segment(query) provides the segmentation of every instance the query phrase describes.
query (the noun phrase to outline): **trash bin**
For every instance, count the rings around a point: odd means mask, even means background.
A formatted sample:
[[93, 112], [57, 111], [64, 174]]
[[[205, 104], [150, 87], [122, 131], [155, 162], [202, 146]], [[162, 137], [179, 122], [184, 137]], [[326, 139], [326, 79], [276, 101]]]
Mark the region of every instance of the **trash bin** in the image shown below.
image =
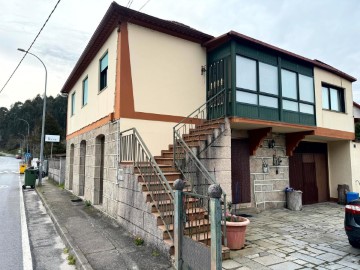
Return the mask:
[[342, 205], [345, 205], [347, 201], [346, 200], [346, 193], [350, 191], [349, 186], [345, 184], [340, 184], [337, 189], [338, 191], [338, 203]]
[[25, 176], [24, 185], [21, 187], [24, 189], [28, 186], [32, 187], [30, 188], [35, 188], [36, 181], [38, 174], [38, 170], [36, 169], [26, 169], [25, 172]]
[[302, 210], [302, 191], [298, 190], [288, 189], [290, 190], [286, 190], [286, 196], [287, 204], [287, 208], [294, 211], [298, 211]]
[[25, 170], [26, 170], [27, 166], [26, 164], [20, 164], [19, 168], [19, 172], [20, 174], [24, 174]]

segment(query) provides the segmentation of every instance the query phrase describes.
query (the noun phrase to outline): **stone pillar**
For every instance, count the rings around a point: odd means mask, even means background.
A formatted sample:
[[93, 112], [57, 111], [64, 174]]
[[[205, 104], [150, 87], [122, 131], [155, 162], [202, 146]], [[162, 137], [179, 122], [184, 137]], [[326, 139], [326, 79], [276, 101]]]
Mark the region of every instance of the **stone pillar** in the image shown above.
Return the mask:
[[221, 207], [220, 200], [222, 193], [222, 188], [218, 184], [214, 184], [209, 187], [208, 192], [210, 199], [210, 209], [209, 209], [211, 229], [211, 270], [222, 270], [222, 258], [221, 235]]
[[175, 260], [175, 268], [179, 270], [182, 269], [182, 254], [181, 254], [183, 231], [183, 207], [182, 203], [183, 191], [185, 184], [184, 180], [178, 179], [174, 182], [173, 188], [174, 188], [174, 238]]

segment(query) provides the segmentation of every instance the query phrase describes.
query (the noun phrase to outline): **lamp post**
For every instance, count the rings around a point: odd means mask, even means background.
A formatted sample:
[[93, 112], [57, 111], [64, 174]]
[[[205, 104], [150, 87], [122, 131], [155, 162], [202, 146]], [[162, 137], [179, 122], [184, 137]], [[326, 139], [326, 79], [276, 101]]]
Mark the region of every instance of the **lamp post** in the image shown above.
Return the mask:
[[27, 145], [27, 153], [29, 153], [28, 141], [29, 139], [29, 130], [30, 130], [28, 121], [24, 120], [26, 119], [19, 118], [17, 119], [25, 122], [26, 122], [28, 126], [27, 141], [26, 139]]
[[[24, 145], [22, 146], [26, 146], [25, 145], [26, 136], [20, 133], [17, 134], [23, 136], [24, 141]], [[20, 149], [21, 147], [21, 156], [23, 154], [23, 150], [21, 146]]]
[[24, 52], [27, 54], [29, 54], [35, 57], [40, 61], [43, 66], [45, 70], [45, 89], [43, 97], [43, 105], [42, 124], [41, 140], [40, 151], [40, 157], [39, 176], [39, 180], [38, 185], [41, 186], [42, 184], [43, 161], [44, 159], [43, 155], [44, 147], [44, 140], [45, 134], [44, 136], [45, 122], [46, 102], [46, 97], [47, 77], [47, 70], [45, 65], [41, 59], [39, 57], [32, 53], [23, 49], [19, 48], [18, 49], [19, 51]]

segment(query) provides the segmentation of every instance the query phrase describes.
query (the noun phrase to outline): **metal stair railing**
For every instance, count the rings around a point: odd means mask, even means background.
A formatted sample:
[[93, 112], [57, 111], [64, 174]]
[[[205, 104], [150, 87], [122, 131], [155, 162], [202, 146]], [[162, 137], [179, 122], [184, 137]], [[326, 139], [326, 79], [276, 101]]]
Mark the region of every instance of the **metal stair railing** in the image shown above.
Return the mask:
[[174, 193], [169, 183], [149, 150], [135, 127], [127, 130], [120, 132], [120, 162], [133, 162], [133, 166], [137, 169], [144, 182], [145, 182], [149, 193], [154, 204], [160, 215], [161, 220], [165, 226], [165, 229], [170, 239], [173, 241], [173, 237], [170, 231], [170, 225], [173, 224], [174, 210]]
[[[208, 171], [188, 144], [183, 140], [183, 135], [190, 134], [190, 130], [195, 128], [197, 124], [203, 123], [208, 119], [215, 119], [227, 116], [226, 115], [227, 100], [226, 97], [226, 89], [223, 89], [206, 102], [175, 126], [173, 128], [173, 151], [174, 167], [178, 168], [186, 180], [190, 182], [192, 191], [193, 193], [207, 196], [208, 187], [212, 184], [217, 184], [217, 183], [213, 175]], [[222, 208], [222, 219], [225, 225], [226, 221], [226, 193], [223, 191], [222, 200], [223, 201]], [[223, 226], [224, 245], [226, 245], [226, 226]], [[205, 204], [202, 206], [207, 210], [207, 205]]]

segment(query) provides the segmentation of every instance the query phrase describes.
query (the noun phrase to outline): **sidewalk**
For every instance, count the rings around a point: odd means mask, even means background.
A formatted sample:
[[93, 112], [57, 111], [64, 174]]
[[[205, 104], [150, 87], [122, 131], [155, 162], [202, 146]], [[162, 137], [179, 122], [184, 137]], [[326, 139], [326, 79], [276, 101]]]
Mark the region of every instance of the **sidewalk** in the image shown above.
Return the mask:
[[172, 269], [169, 259], [149, 246], [136, 246], [134, 242], [134, 237], [112, 219], [103, 214], [92, 206], [86, 207], [83, 201], [77, 202], [71, 202], [78, 198], [67, 191], [60, 188], [45, 178], [42, 186], [37, 188], [37, 192], [44, 204], [66, 246], [70, 248], [70, 252], [76, 257], [76, 263], [77, 269], [94, 269], [98, 270], [105, 269]]

